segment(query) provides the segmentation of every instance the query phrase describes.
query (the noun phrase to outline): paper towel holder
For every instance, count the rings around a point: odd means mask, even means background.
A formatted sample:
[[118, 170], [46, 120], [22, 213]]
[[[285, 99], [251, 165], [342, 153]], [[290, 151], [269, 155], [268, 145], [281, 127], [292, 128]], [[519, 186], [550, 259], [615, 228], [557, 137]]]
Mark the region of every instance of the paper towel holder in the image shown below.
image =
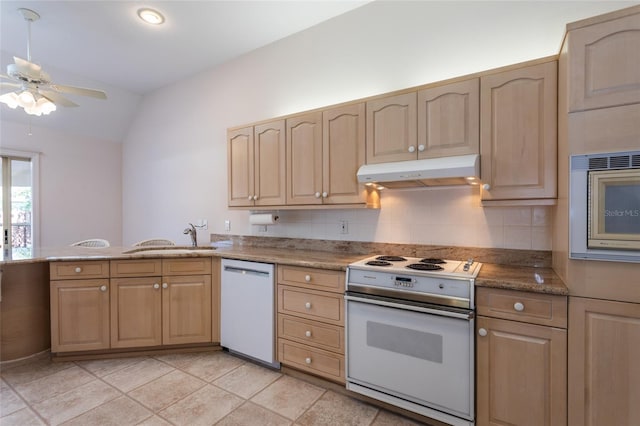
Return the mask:
[[257, 225], [262, 226], [273, 225], [277, 223], [279, 216], [274, 214], [268, 213], [261, 213], [259, 214], [250, 214], [249, 219], [249, 223], [252, 225]]

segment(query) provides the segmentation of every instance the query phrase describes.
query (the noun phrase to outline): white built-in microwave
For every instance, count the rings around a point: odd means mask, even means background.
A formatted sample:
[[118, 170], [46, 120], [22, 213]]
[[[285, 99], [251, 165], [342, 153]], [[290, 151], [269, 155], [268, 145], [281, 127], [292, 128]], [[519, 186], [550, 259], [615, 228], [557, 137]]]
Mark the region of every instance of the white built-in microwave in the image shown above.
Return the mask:
[[570, 156], [570, 187], [569, 198], [570, 218], [569, 222], [570, 238], [570, 258], [618, 261], [627, 262], [640, 262], [640, 151], [620, 152]]

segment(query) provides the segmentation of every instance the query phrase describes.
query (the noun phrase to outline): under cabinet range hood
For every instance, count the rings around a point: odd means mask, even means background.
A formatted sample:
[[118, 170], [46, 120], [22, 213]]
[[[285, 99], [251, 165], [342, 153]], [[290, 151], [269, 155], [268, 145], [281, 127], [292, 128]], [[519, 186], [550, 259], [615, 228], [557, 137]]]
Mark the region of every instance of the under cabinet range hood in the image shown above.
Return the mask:
[[478, 153], [466, 155], [405, 161], [363, 165], [359, 169], [357, 173], [358, 182], [366, 184], [379, 184], [389, 189], [458, 185], [479, 185], [480, 170]]

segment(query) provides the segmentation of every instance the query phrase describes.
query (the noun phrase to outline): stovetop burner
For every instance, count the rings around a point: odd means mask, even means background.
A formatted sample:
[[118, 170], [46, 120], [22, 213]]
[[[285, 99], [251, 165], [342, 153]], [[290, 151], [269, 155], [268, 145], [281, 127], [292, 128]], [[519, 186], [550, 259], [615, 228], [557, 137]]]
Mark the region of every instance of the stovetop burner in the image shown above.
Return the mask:
[[399, 256], [379, 256], [375, 259], [379, 261], [392, 262], [402, 262], [407, 260], [406, 258]]
[[382, 267], [387, 266], [391, 266], [392, 264], [391, 262], [378, 260], [374, 260], [366, 262], [366, 265], [373, 266], [380, 266]]
[[435, 258], [424, 258], [419, 261], [420, 263], [435, 264], [444, 264], [448, 263], [444, 260]]
[[406, 267], [411, 269], [425, 271], [432, 271], [443, 270], [444, 268], [438, 265], [431, 263], [414, 263], [416, 264], [412, 264], [406, 265]]

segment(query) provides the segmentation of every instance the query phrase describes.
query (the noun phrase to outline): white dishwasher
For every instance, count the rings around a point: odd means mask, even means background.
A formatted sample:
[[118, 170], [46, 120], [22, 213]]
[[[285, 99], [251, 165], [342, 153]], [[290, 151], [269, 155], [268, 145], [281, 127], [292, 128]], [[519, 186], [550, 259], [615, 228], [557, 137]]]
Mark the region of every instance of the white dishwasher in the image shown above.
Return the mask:
[[275, 309], [274, 268], [273, 264], [227, 259], [222, 258], [221, 278], [221, 346], [233, 353], [241, 354], [275, 367], [280, 367], [275, 358]]

